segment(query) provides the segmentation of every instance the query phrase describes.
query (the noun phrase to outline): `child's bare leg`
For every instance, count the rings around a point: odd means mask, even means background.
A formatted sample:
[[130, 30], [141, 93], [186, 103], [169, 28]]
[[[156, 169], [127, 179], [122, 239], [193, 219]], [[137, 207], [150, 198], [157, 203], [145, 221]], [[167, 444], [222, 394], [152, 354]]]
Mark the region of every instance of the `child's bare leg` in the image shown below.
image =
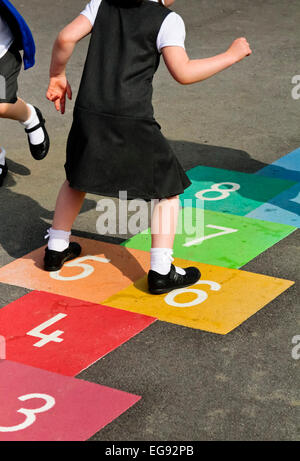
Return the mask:
[[148, 274], [148, 287], [151, 294], [163, 294], [175, 289], [189, 286], [195, 284], [201, 276], [199, 269], [195, 267], [189, 267], [184, 269], [172, 265], [173, 259], [172, 255], [175, 235], [177, 226], [179, 210], [179, 197], [175, 196], [168, 199], [164, 199], [158, 202], [155, 206], [152, 215], [151, 229], [152, 241], [152, 247], [150, 251], [151, 259], [151, 269]]
[[81, 251], [80, 245], [76, 242], [70, 242], [71, 228], [82, 206], [85, 197], [85, 193], [71, 188], [68, 181], [65, 181], [62, 186], [58, 195], [53, 223], [52, 227], [48, 230], [49, 243], [46, 249], [44, 261], [44, 269], [48, 271], [56, 271], [60, 269], [66, 261], [72, 260], [80, 255]]
[[5, 103], [1, 103], [0, 106], [0, 118], [4, 118], [18, 121], [22, 122], [26, 122], [29, 118], [31, 114], [30, 108], [28, 106], [22, 99], [18, 98], [17, 102], [15, 104]]
[[178, 195], [167, 199], [160, 200], [154, 207], [152, 215], [151, 228], [152, 244], [152, 248], [173, 248], [174, 241], [176, 230], [178, 218], [179, 208], [179, 199]]
[[[151, 253], [151, 269], [163, 275], [169, 273], [171, 266], [174, 241], [178, 221], [179, 207], [179, 195], [169, 198], [160, 200], [155, 206], [152, 214], [151, 229], [152, 245], [150, 253]], [[183, 269], [176, 267], [176, 271], [184, 276], [185, 272]]]
[[35, 107], [30, 104], [28, 104], [20, 98], [18, 98], [17, 102], [13, 104], [9, 103], [0, 103], [0, 118], [3, 118], [18, 121], [20, 122], [24, 129], [31, 130], [28, 134], [31, 146], [32, 144], [31, 151], [32, 155], [37, 159], [43, 158], [47, 153], [49, 149], [49, 142], [45, 138], [46, 130], [41, 127], [36, 129], [33, 128], [40, 124], [40, 120]]
[[66, 180], [63, 184], [61, 188], [57, 198], [55, 211], [53, 223], [52, 228], [56, 230], [62, 230], [68, 232], [70, 232], [74, 222], [81, 209], [86, 193], [73, 189], [69, 186], [69, 182]]

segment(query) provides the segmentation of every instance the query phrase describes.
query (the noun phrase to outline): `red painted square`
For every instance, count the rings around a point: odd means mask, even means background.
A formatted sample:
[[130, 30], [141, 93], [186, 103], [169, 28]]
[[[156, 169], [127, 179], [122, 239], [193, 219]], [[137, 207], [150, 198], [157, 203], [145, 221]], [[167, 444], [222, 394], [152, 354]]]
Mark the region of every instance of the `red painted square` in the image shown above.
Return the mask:
[[156, 320], [152, 317], [71, 298], [44, 292], [31, 292], [0, 310], [0, 335], [6, 339], [6, 359], [70, 376], [74, 376], [87, 367], [137, 334]]
[[100, 385], [73, 378], [68, 377], [9, 361], [1, 361], [0, 366], [0, 441], [82, 441], [86, 440], [120, 415], [139, 400], [139, 396], [134, 395]]

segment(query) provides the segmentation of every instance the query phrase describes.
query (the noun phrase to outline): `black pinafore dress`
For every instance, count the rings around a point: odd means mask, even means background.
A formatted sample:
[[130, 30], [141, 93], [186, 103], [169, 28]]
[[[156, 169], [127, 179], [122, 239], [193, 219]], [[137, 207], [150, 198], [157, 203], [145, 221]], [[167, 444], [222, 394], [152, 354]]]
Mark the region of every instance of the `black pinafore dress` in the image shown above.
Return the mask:
[[93, 29], [81, 83], [74, 107], [73, 120], [67, 143], [66, 176], [72, 188], [99, 195], [131, 199], [142, 199], [146, 201], [165, 198], [181, 194], [191, 183], [153, 116], [152, 97], [152, 81], [159, 64], [160, 57], [156, 45], [157, 36], [164, 20], [171, 11], [158, 3], [145, 0], [138, 6], [128, 7], [112, 0], [102, 0]]

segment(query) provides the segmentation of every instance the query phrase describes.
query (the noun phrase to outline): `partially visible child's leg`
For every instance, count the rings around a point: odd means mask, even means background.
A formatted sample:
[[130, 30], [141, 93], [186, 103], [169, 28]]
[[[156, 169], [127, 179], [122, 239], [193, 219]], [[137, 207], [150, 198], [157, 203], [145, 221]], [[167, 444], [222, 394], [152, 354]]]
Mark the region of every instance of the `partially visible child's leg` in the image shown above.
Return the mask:
[[153, 294], [158, 294], [165, 293], [174, 289], [189, 286], [195, 284], [201, 276], [200, 272], [196, 267], [191, 267], [184, 269], [172, 265], [173, 257], [172, 258], [174, 241], [178, 221], [179, 207], [179, 197], [175, 196], [170, 198], [161, 200], [155, 205], [152, 215], [151, 228], [152, 244], [150, 252], [151, 256], [151, 268], [148, 275], [148, 281], [149, 291]]
[[56, 203], [54, 218], [52, 226], [48, 231], [49, 240], [45, 255], [44, 264], [45, 270], [52, 271], [59, 270], [65, 262], [79, 256], [81, 249], [80, 245], [75, 242], [69, 242], [72, 226], [81, 209], [86, 193], [71, 188], [67, 179], [63, 184], [59, 192]]
[[[31, 130], [40, 124], [40, 120], [37, 112], [34, 106], [25, 102], [19, 97], [14, 104], [10, 103], [0, 103], [0, 118], [3, 118], [18, 121], [22, 124], [25, 129]], [[29, 138], [31, 144], [36, 146], [44, 142], [45, 138], [45, 134], [43, 128], [41, 127], [34, 130], [28, 134]]]
[[45, 127], [45, 121], [40, 110], [30, 104], [27, 104], [17, 96], [18, 88], [18, 78], [22, 64], [22, 58], [14, 42], [13, 44], [0, 60], [1, 91], [0, 94], [0, 118], [4, 118], [19, 121], [22, 125], [27, 135], [30, 151], [33, 157], [37, 160], [43, 159], [47, 154], [49, 150], [50, 144], [49, 136]]
[[[30, 110], [24, 102], [20, 100], [20, 104], [18, 100], [18, 102], [14, 104], [8, 103], [3, 103], [5, 102], [0, 103], [0, 118], [8, 118], [14, 120], [24, 121], [27, 120], [30, 114]], [[7, 166], [5, 158], [6, 153], [4, 149], [0, 147], [0, 186], [2, 186], [3, 181], [7, 173]]]
[[4, 148], [0, 147], [0, 165], [4, 165], [5, 164], [5, 160], [6, 150], [5, 152]]
[[30, 118], [31, 112], [30, 108], [28, 106], [22, 99], [18, 98], [17, 102], [13, 104], [11, 103], [1, 103], [0, 106], [0, 117], [18, 121], [23, 122], [24, 122]]
[[5, 149], [0, 147], [0, 187], [2, 186], [4, 178], [6, 177], [8, 169], [6, 163], [5, 155], [6, 157], [6, 151], [4, 150]]

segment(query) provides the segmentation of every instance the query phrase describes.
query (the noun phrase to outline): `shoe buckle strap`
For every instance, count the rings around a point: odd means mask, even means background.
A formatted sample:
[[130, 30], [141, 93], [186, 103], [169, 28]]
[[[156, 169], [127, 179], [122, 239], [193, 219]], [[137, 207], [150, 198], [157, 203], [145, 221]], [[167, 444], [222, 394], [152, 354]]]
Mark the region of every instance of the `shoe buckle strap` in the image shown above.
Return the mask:
[[40, 123], [29, 129], [25, 129], [25, 131], [28, 135], [29, 134], [39, 129], [39, 128], [43, 128], [45, 123], [45, 120], [42, 120]]

